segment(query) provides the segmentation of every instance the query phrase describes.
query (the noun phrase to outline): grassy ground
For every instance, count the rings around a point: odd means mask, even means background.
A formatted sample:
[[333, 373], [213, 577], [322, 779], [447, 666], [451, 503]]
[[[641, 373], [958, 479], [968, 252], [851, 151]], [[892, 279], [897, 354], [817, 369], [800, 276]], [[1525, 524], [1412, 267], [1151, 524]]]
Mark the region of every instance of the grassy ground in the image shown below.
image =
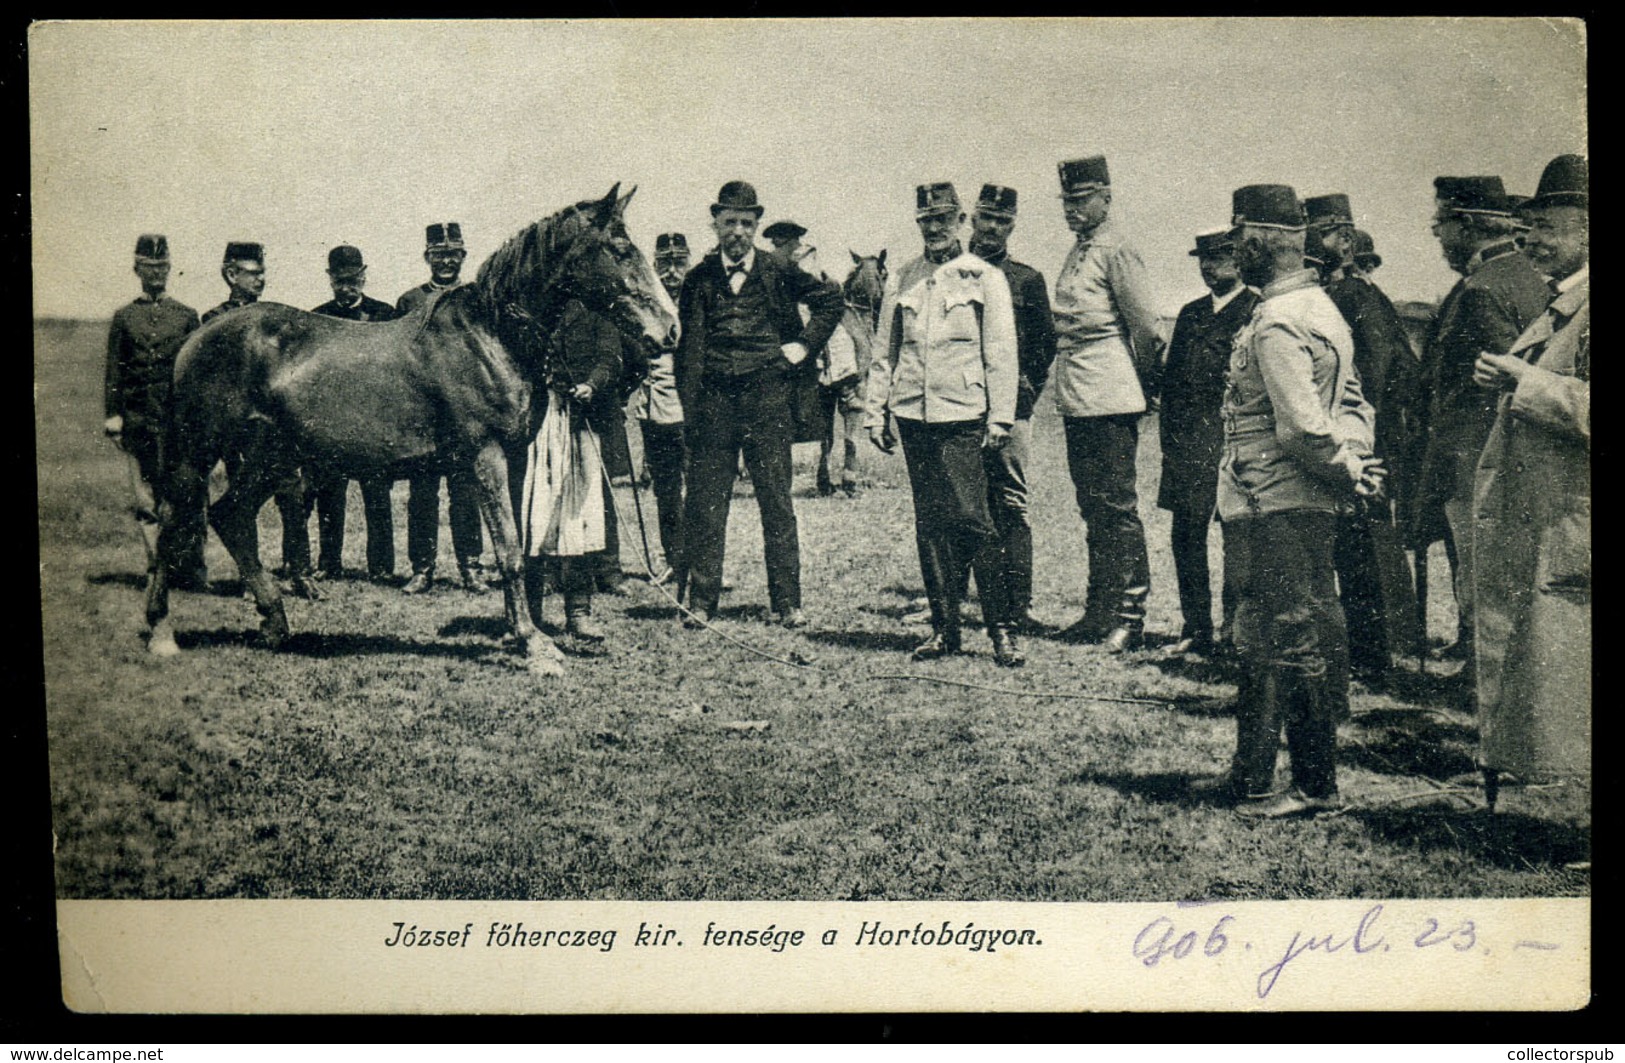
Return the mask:
[[[67, 897], [202, 897], [1139, 900], [1196, 897], [1517, 896], [1586, 894], [1589, 879], [1563, 864], [1590, 858], [1589, 796], [1564, 789], [1508, 794], [1507, 814], [1486, 818], [1477, 799], [1440, 796], [1428, 782], [1472, 769], [1474, 718], [1455, 709], [1438, 675], [1406, 675], [1397, 695], [1355, 690], [1356, 721], [1340, 737], [1340, 778], [1349, 813], [1311, 821], [1253, 825], [1184, 796], [1186, 781], [1225, 767], [1234, 724], [1209, 702], [1234, 690], [1212, 666], [1167, 664], [1153, 648], [1123, 660], [1037, 638], [1021, 673], [996, 670], [978, 633], [966, 658], [910, 669], [905, 653], [924, 633], [901, 621], [919, 587], [902, 459], [865, 453], [870, 488], [857, 500], [810, 498], [812, 447], [797, 457], [808, 630], [794, 634], [766, 626], [760, 531], [748, 490], [735, 499], [722, 629], [774, 653], [812, 658], [813, 669], [769, 663], [708, 634], [682, 631], [658, 591], [637, 580], [598, 609], [611, 637], [607, 657], [571, 659], [565, 681], [533, 679], [501, 644], [500, 599], [444, 587], [418, 599], [354, 579], [334, 582], [322, 603], [289, 602], [293, 642], [275, 655], [253, 644], [257, 615], [237, 593], [234, 566], [211, 536], [208, 558], [217, 593], [175, 596], [181, 658], [152, 660], [141, 641], [141, 548], [128, 512], [123, 460], [99, 434], [102, 325], [47, 322], [35, 329], [44, 639], [58, 890]], [[1085, 552], [1053, 413], [1035, 423], [1036, 610], [1061, 624], [1081, 610]], [[1178, 627], [1165, 515], [1142, 503], [1154, 552], [1150, 628], [1164, 643]], [[909, 671], [1012, 689], [1162, 699], [1160, 707], [1021, 696], [883, 677]], [[1153, 498], [1157, 459], [1153, 421], [1142, 443], [1142, 499]], [[1435, 583], [1433, 633], [1454, 631], [1447, 590]], [[360, 566], [362, 516], [353, 490], [349, 564]], [[269, 506], [261, 530], [268, 558], [280, 538]], [[397, 494], [398, 551], [404, 566], [404, 498]], [[636, 569], [636, 532], [623, 541], [628, 569]]]

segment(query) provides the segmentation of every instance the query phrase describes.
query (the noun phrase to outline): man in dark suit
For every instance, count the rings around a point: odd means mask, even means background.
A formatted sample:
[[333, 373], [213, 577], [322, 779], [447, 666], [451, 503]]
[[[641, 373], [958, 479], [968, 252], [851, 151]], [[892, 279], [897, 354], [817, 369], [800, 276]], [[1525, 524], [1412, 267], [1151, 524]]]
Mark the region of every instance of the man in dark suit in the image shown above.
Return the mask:
[[1349, 663], [1368, 682], [1380, 681], [1392, 665], [1392, 656], [1416, 642], [1414, 592], [1411, 588], [1395, 517], [1395, 497], [1407, 497], [1413, 478], [1404, 461], [1414, 427], [1418, 367], [1396, 310], [1385, 294], [1354, 268], [1355, 230], [1349, 196], [1338, 193], [1306, 198], [1303, 206], [1309, 225], [1306, 252], [1321, 260], [1325, 291], [1349, 325], [1354, 341], [1354, 362], [1365, 397], [1375, 412], [1375, 454], [1389, 470], [1384, 495], [1358, 499], [1339, 521], [1335, 553], [1340, 595], [1347, 620]]
[[[1157, 504], [1171, 512], [1171, 543], [1183, 621], [1180, 638], [1170, 649], [1170, 656], [1209, 655], [1215, 650], [1207, 537], [1215, 514], [1219, 468], [1223, 454], [1224, 428], [1221, 414], [1227, 370], [1236, 333], [1249, 321], [1259, 296], [1240, 282], [1230, 228], [1198, 234], [1191, 255], [1197, 257], [1200, 273], [1211, 294], [1192, 301], [1180, 309], [1167, 350], [1163, 381], [1160, 433], [1163, 459]], [[1232, 580], [1224, 580], [1222, 633], [1229, 638], [1235, 607]]]
[[[392, 320], [397, 314], [393, 305], [365, 296], [366, 266], [360, 249], [344, 244], [330, 250], [327, 270], [334, 298], [313, 309], [314, 313], [360, 322]], [[316, 509], [318, 524], [319, 551], [316, 575], [322, 578], [339, 577], [343, 571], [342, 556], [346, 518], [348, 479], [307, 468], [306, 510]], [[380, 476], [360, 481], [367, 529], [367, 570], [370, 579], [383, 580], [393, 575], [395, 557], [389, 480]]]
[[[798, 533], [791, 493], [792, 463], [791, 389], [798, 374], [817, 371], [808, 354], [827, 343], [845, 308], [839, 287], [756, 250], [753, 241], [762, 210], [753, 187], [742, 180], [725, 183], [711, 209], [719, 244], [685, 279], [679, 310], [682, 333], [675, 366], [681, 405], [687, 417], [691, 458], [685, 516], [682, 587], [686, 585], [692, 612], [704, 617], [714, 614], [721, 589], [727, 519], [737, 460], [742, 451], [761, 513], [771, 612], [788, 627], [803, 627]], [[797, 308], [804, 303], [811, 313], [804, 328]]]
[[[142, 285], [141, 295], [114, 314], [108, 337], [105, 383], [105, 432], [135, 462], [136, 514], [150, 566], [156, 557], [157, 497], [163, 488], [162, 473], [164, 443], [175, 359], [188, 334], [199, 327], [198, 313], [165, 293], [171, 264], [167, 238], [160, 234], [142, 234], [136, 243], [134, 269]], [[208, 581], [202, 554], [204, 529], [195, 522], [187, 530], [187, 548], [169, 576], [171, 587], [204, 590]]]
[[[1473, 617], [1473, 492], [1476, 466], [1496, 417], [1498, 393], [1473, 383], [1474, 365], [1481, 352], [1501, 355], [1544, 310], [1553, 296], [1545, 279], [1515, 243], [1521, 229], [1498, 176], [1440, 177], [1435, 180], [1436, 210], [1433, 231], [1449, 266], [1462, 276], [1442, 302], [1426, 350], [1424, 370], [1428, 413], [1420, 483], [1412, 520], [1415, 541], [1422, 545], [1442, 536], [1446, 527], [1456, 547], [1454, 582], [1460, 623], [1457, 653], [1470, 661]], [[1472, 679], [1471, 669], [1464, 670], [1464, 682]]]
[[[479, 560], [483, 550], [483, 534], [478, 506], [478, 490], [469, 473], [445, 471], [434, 465], [411, 476], [408, 500], [408, 555], [414, 574], [402, 590], [409, 594], [423, 593], [431, 589], [438, 556], [440, 502], [440, 481], [446, 479], [452, 540], [462, 586], [471, 593], [482, 593], [487, 590]], [[422, 307], [438, 294], [457, 286], [466, 252], [459, 222], [428, 224], [424, 257], [431, 271], [430, 280], [400, 295], [395, 309], [401, 317]]]
[[1016, 223], [1018, 197], [1015, 189], [995, 184], [985, 184], [971, 217], [972, 233], [967, 250], [1004, 272], [1009, 288], [1015, 324], [1019, 370], [1015, 416], [1008, 442], [1000, 448], [985, 448], [981, 451], [988, 484], [989, 511], [1000, 541], [1000, 559], [1014, 625], [1030, 633], [1042, 626], [1032, 613], [1033, 557], [1032, 534], [1028, 511], [1027, 461], [1031, 436], [1031, 419], [1036, 402], [1046, 383], [1056, 352], [1056, 338], [1045, 279], [1041, 272], [1010, 257], [1007, 243]]

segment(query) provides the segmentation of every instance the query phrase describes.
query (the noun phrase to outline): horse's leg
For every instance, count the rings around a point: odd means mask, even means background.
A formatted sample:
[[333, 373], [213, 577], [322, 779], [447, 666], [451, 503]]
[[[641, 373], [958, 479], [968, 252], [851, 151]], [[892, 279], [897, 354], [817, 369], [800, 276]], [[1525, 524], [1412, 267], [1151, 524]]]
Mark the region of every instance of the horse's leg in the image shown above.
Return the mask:
[[202, 512], [206, 500], [207, 474], [186, 463], [179, 463], [167, 475], [167, 481], [158, 492], [157, 511], [159, 526], [156, 561], [149, 573], [145, 607], [149, 652], [157, 656], [173, 656], [179, 653], [169, 615], [169, 579], [176, 562], [189, 551], [183, 541], [194, 528], [188, 515]]
[[261, 632], [268, 646], [276, 650], [287, 637], [289, 632], [281, 591], [272, 575], [264, 569], [259, 556], [256, 522], [260, 511], [273, 492], [278, 482], [258, 452], [245, 454], [226, 492], [209, 510], [210, 521], [235, 563], [243, 580], [253, 595], [257, 610], [262, 617]]
[[532, 621], [524, 583], [524, 560], [515, 517], [515, 501], [511, 491], [507, 456], [499, 444], [493, 441], [487, 443], [475, 457], [474, 470], [478, 486], [479, 504], [491, 536], [495, 556], [502, 575], [507, 620], [520, 644], [532, 673], [559, 677], [564, 674], [562, 652]]

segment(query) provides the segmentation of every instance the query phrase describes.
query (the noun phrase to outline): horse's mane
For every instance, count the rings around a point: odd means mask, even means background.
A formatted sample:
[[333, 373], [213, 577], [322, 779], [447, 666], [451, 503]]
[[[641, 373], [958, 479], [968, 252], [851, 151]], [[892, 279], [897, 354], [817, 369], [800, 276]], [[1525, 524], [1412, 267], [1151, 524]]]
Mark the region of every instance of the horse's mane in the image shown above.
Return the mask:
[[537, 278], [555, 258], [560, 248], [576, 238], [592, 221], [592, 212], [597, 204], [592, 201], [582, 201], [528, 226], [507, 240], [480, 265], [473, 283], [493, 306], [515, 305], [526, 308], [535, 290]]

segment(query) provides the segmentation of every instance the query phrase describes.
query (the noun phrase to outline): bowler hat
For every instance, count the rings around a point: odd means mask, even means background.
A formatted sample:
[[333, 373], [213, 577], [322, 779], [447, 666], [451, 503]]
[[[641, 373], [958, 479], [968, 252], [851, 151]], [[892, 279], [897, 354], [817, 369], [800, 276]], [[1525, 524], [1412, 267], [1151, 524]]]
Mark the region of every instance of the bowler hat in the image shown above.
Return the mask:
[[166, 236], [162, 234], [141, 234], [138, 238], [135, 250], [135, 258], [139, 264], [164, 264], [171, 260]]
[[1441, 207], [1456, 213], [1510, 217], [1512, 212], [1512, 206], [1504, 189], [1502, 179], [1497, 176], [1475, 176], [1459, 177], [1441, 176], [1434, 179], [1436, 199]]
[[961, 211], [961, 204], [954, 186], [948, 182], [935, 182], [916, 186], [916, 217], [921, 218], [946, 213], [957, 213]]
[[1372, 236], [1364, 230], [1355, 229], [1353, 234], [1352, 247], [1352, 254], [1356, 263], [1361, 269], [1370, 270], [1381, 266], [1383, 260], [1380, 255], [1376, 253]]
[[426, 250], [463, 250], [464, 245], [459, 222], [446, 222], [444, 223], [432, 223], [426, 226]]
[[756, 191], [752, 185], [742, 180], [734, 180], [724, 184], [719, 191], [716, 202], [711, 205], [711, 213], [714, 217], [724, 210], [736, 210], [749, 212], [760, 218], [765, 209], [758, 203]]
[[1543, 172], [1535, 194], [1526, 205], [1526, 209], [1536, 209], [1548, 206], [1570, 205], [1588, 209], [1588, 193], [1589, 179], [1587, 158], [1576, 154], [1565, 154], [1555, 158], [1548, 164]]
[[1063, 161], [1058, 165], [1062, 196], [1079, 195], [1111, 186], [1106, 158], [1101, 154], [1078, 159]]
[[808, 232], [806, 228], [790, 220], [781, 220], [771, 224], [762, 230], [763, 237], [776, 244], [785, 241], [796, 239]]
[[1261, 184], [1240, 187], [1233, 192], [1233, 228], [1246, 225], [1290, 231], [1303, 231], [1306, 227], [1304, 214], [1295, 192], [1290, 186]]
[[237, 241], [231, 241], [226, 246], [224, 257], [224, 262], [243, 261], [251, 261], [262, 264], [264, 260], [264, 252], [262, 244], [257, 242]]
[[997, 217], [1010, 218], [1016, 217], [1018, 195], [1015, 189], [1005, 186], [990, 183], [983, 185], [976, 206], [977, 212]]
[[366, 267], [360, 249], [350, 245], [338, 245], [331, 249], [328, 255], [328, 273], [335, 278], [353, 277], [365, 271]]
[[684, 233], [673, 232], [658, 235], [656, 239], [655, 252], [656, 257], [664, 257], [689, 256], [689, 249]]
[[1309, 197], [1304, 200], [1303, 211], [1309, 225], [1318, 227], [1344, 225], [1352, 226], [1354, 222], [1349, 197], [1341, 192], [1319, 196]]
[[1233, 231], [1229, 228], [1218, 228], [1196, 234], [1194, 247], [1188, 254], [1197, 257], [1212, 255], [1228, 254], [1234, 251]]

